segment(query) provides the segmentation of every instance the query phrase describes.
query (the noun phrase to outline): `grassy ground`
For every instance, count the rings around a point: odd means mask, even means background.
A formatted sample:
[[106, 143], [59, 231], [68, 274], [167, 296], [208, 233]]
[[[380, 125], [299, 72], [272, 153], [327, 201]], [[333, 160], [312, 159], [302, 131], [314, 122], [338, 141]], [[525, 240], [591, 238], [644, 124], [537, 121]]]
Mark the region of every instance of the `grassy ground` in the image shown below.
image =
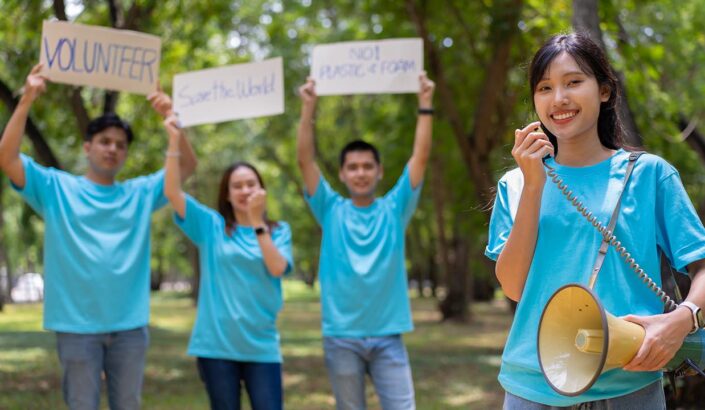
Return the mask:
[[[501, 407], [501, 390], [496, 380], [501, 352], [510, 320], [505, 308], [495, 309], [485, 303], [474, 306], [474, 321], [469, 325], [441, 323], [433, 300], [413, 299], [413, 308], [416, 330], [404, 338], [410, 354], [419, 409], [485, 409]], [[62, 408], [61, 388], [53, 334], [41, 330], [41, 305], [10, 305], [0, 316], [0, 409], [49, 409]], [[152, 301], [151, 344], [148, 354], [143, 399], [144, 409], [204, 409], [208, 407], [205, 391], [197, 376], [194, 359], [184, 355], [195, 312], [190, 299], [183, 295], [171, 293], [154, 294]], [[332, 409], [334, 404], [323, 363], [320, 328], [320, 308], [316, 292], [297, 281], [286, 281], [285, 286], [286, 305], [279, 320], [284, 358], [285, 409]], [[371, 409], [379, 408], [372, 389], [368, 388], [368, 401]], [[101, 404], [107, 408], [105, 397]]]

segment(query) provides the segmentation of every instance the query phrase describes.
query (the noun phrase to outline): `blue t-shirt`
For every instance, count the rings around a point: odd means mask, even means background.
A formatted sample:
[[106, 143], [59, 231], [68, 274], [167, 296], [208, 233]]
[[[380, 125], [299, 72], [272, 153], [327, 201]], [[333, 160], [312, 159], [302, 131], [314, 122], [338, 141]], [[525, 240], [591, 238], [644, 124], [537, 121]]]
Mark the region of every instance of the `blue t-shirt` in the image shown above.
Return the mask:
[[321, 286], [322, 320], [323, 335], [335, 337], [370, 337], [396, 334], [411, 331], [413, 327], [407, 290], [407, 280], [405, 262], [405, 229], [417, 205], [422, 185], [412, 189], [407, 166], [395, 186], [383, 197], [375, 199], [368, 207], [358, 207], [334, 191], [322, 176], [313, 196], [304, 195], [323, 232], [319, 265], [319, 278]]
[[[631, 393], [659, 379], [661, 372], [628, 372], [618, 368], [604, 372], [587, 393], [574, 397], [560, 396], [546, 382], [540, 370], [537, 354], [537, 332], [541, 314], [549, 299], [559, 287], [569, 283], [587, 284], [602, 238], [595, 228], [585, 219], [559, 191], [555, 184], [547, 178], [542, 198], [536, 248], [505, 348], [499, 378], [500, 383], [510, 393], [532, 401], [554, 406], [569, 406], [577, 403], [616, 397]], [[657, 248], [661, 249], [677, 269], [683, 271], [689, 263], [705, 258], [705, 231], [675, 169], [656, 155], [644, 154], [637, 161], [624, 195], [615, 231], [616, 236], [650, 277], [660, 285], [660, 263]], [[610, 158], [592, 166], [575, 168], [559, 165], [551, 158], [547, 162], [602, 224], [607, 225], [623, 183], [630, 153], [620, 150]], [[611, 246], [594, 289], [606, 310], [617, 317], [629, 314], [653, 315], [663, 312], [663, 303], [636, 275]], [[485, 254], [495, 261], [500, 254], [512, 228], [522, 184], [521, 171], [517, 169], [507, 173], [499, 182], [489, 230], [489, 239]]]
[[88, 334], [127, 330], [147, 325], [149, 318], [150, 239], [151, 213], [167, 203], [163, 193], [164, 171], [105, 186], [96, 184], [83, 176], [77, 176], [52, 168], [43, 167], [29, 157], [22, 155], [25, 178], [24, 188], [13, 187], [45, 221], [44, 246], [45, 292], [44, 327], [51, 331]]
[[[188, 349], [188, 354], [199, 357], [256, 362], [282, 362], [279, 344], [279, 335], [276, 325], [277, 315], [283, 304], [280, 278], [271, 275], [268, 271], [253, 227], [237, 226], [231, 236], [226, 235], [224, 218], [217, 212], [201, 204], [187, 194], [184, 220], [175, 215], [175, 221], [179, 227], [199, 249], [200, 261], [200, 281], [197, 314]], [[290, 227], [284, 222], [280, 222], [270, 233], [275, 246], [288, 262], [287, 273], [293, 266]]]

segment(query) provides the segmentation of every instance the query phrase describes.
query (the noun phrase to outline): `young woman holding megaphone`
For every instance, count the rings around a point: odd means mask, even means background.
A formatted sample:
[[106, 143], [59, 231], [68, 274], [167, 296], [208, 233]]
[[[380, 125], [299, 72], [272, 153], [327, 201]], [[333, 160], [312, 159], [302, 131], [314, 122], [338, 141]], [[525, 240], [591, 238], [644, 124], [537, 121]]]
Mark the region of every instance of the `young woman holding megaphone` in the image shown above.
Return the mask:
[[[704, 324], [697, 307], [705, 305], [705, 230], [684, 189], [677, 171], [660, 157], [624, 148], [621, 124], [616, 111], [619, 94], [617, 80], [602, 50], [584, 34], [552, 36], [535, 54], [529, 69], [529, 81], [538, 121], [516, 130], [512, 154], [519, 167], [505, 174], [499, 182], [491, 220], [486, 255], [497, 261], [496, 274], [506, 295], [519, 303], [504, 352], [499, 380], [506, 392], [504, 409], [546, 409], [592, 402], [590, 408], [665, 409], [661, 372], [688, 338], [687, 347], [702, 353], [703, 330], [688, 336]], [[682, 305], [676, 305], [659, 290], [660, 248], [676, 269], [692, 276], [691, 291]], [[697, 364], [704, 362], [703, 355], [690, 354]], [[663, 314], [665, 301], [668, 313]]]

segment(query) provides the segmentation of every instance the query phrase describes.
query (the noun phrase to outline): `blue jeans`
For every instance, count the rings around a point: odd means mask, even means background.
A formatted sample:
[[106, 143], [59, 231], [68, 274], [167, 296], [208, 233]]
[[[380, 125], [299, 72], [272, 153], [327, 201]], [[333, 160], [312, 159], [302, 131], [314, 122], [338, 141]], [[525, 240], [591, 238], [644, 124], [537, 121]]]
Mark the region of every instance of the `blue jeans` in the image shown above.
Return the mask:
[[567, 407], [560, 407], [544, 405], [524, 399], [506, 392], [503, 410], [556, 410], [560, 409], [591, 410], [666, 410], [666, 405], [664, 393], [661, 381], [657, 381], [641, 389], [626, 395], [608, 399], [583, 403]]
[[381, 405], [384, 410], [411, 410], [415, 409], [414, 389], [407, 351], [399, 334], [394, 336], [353, 338], [324, 337], [323, 341], [326, 366], [335, 397], [337, 410], [360, 410], [366, 408], [365, 395], [365, 375], [368, 374], [372, 380]]
[[62, 384], [64, 399], [69, 408], [73, 410], [92, 410], [99, 409], [101, 385], [101, 373], [105, 372], [109, 405], [112, 410], [140, 409], [140, 404], [146, 351], [149, 343], [149, 336], [147, 326], [132, 330], [94, 334], [56, 333], [59, 360], [63, 371]]
[[206, 387], [212, 410], [239, 410], [241, 406], [241, 382], [243, 382], [249, 397], [252, 410], [279, 410], [283, 409], [282, 370], [281, 363], [242, 362], [230, 360], [205, 358], [199, 357], [197, 363], [200, 376]]

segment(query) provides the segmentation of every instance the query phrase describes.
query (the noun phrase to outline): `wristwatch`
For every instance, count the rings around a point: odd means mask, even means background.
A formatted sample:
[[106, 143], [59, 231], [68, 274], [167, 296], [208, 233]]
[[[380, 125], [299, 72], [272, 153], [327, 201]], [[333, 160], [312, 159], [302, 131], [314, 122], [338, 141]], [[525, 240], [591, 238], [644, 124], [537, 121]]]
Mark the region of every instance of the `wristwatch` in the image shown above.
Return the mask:
[[259, 226], [255, 228], [255, 234], [259, 236], [260, 235], [264, 235], [262, 234], [268, 233], [268, 228], [265, 226]]
[[679, 304], [679, 306], [683, 306], [687, 308], [691, 311], [693, 319], [693, 330], [690, 332], [691, 334], [705, 327], [705, 319], [702, 309], [692, 302], [684, 301]]

